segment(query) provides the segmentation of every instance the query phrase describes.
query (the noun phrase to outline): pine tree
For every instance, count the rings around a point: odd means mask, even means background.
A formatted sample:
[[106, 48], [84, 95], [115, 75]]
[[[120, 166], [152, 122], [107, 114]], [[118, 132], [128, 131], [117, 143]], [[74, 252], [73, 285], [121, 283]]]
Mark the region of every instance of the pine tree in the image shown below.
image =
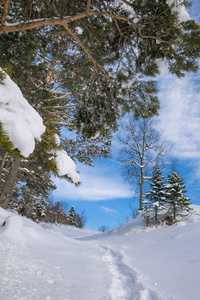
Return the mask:
[[16, 209], [18, 213], [31, 219], [36, 222], [42, 221], [44, 219], [46, 212], [46, 208], [48, 204], [48, 203], [43, 196], [44, 195], [34, 195], [32, 191], [26, 187], [21, 188], [21, 194], [19, 200], [13, 204], [14, 208]]
[[154, 218], [156, 226], [158, 223], [158, 212], [163, 209], [164, 209], [166, 201], [164, 186], [164, 181], [163, 183], [164, 176], [162, 176], [162, 172], [158, 165], [157, 164], [153, 170], [150, 185], [153, 188], [145, 193], [145, 198], [149, 200], [144, 201], [145, 207], [144, 205], [143, 215], [145, 219], [146, 219], [151, 216], [151, 212], [155, 213], [154, 214]]
[[178, 214], [182, 214], [184, 212], [189, 213], [191, 210], [190, 203], [190, 199], [184, 195], [186, 192], [185, 187], [186, 189], [186, 186], [183, 181], [183, 179], [175, 170], [171, 170], [173, 171], [168, 175], [168, 177], [166, 180], [165, 188], [166, 192], [166, 197], [170, 211], [172, 211], [174, 223], [176, 220], [176, 218]]
[[76, 215], [74, 206], [71, 206], [69, 213], [69, 216], [72, 226], [76, 226], [77, 228], [77, 216]]
[[69, 219], [71, 224], [70, 225], [80, 228], [83, 228], [85, 224], [86, 220], [85, 213], [84, 214], [83, 210], [81, 214], [76, 213], [75, 210], [74, 206], [73, 205], [70, 209], [69, 214]]

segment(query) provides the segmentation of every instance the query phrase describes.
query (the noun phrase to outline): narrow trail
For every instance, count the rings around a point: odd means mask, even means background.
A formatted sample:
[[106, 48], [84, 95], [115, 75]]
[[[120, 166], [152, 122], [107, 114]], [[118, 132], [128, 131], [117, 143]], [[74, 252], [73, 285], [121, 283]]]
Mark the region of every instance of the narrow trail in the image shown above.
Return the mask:
[[174, 298], [168, 297], [157, 291], [152, 288], [145, 287], [143, 283], [140, 282], [138, 276], [137, 272], [132, 269], [124, 262], [124, 258], [123, 254], [119, 252], [114, 250], [110, 247], [105, 245], [99, 245], [106, 253], [103, 260], [107, 265], [112, 278], [111, 280], [111, 284], [109, 292], [113, 300], [174, 300]]

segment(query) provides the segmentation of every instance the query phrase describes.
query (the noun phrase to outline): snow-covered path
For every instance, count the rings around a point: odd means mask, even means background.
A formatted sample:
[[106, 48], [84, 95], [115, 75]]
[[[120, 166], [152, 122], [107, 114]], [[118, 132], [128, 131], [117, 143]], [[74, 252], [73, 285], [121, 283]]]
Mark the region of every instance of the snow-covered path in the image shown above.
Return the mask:
[[200, 275], [200, 254], [199, 250], [200, 242], [200, 212], [198, 208], [195, 214], [185, 222], [181, 222], [178, 226], [146, 230], [139, 220], [131, 221], [108, 233], [97, 233], [86, 230], [81, 230], [71, 227], [53, 225], [48, 230], [26, 219], [0, 209], [0, 224], [6, 219], [6, 225], [0, 228], [0, 300], [7, 300], [142, 300], [195, 300], [200, 299], [199, 281]]
[[[77, 300], [81, 299], [118, 300], [164, 300], [165, 298], [159, 296], [153, 291], [144, 287], [138, 280], [137, 272], [124, 263], [124, 259], [122, 254], [105, 245], [100, 246], [102, 254], [93, 264], [96, 270], [97, 265], [97, 261], [103, 261], [106, 267], [104, 271], [104, 281], [96, 275], [101, 271], [98, 266], [96, 273], [91, 273], [87, 281], [87, 276], [80, 268], [74, 275], [70, 269], [70, 274], [66, 274], [63, 263], [61, 263], [60, 258], [55, 261], [51, 261], [48, 259], [35, 258], [24, 248], [19, 247], [19, 245], [6, 242], [0, 242], [1, 256], [1, 271], [0, 275], [1, 289], [1, 300], [8, 300], [15, 299], [19, 300], [50, 299]], [[96, 278], [94, 283], [92, 280], [91, 275]], [[85, 279], [81, 278], [83, 273]], [[72, 277], [76, 274], [76, 278]], [[70, 280], [66, 280], [69, 276]]]
[[99, 246], [106, 251], [106, 255], [102, 258], [107, 263], [112, 279], [111, 285], [109, 291], [111, 296], [113, 300], [125, 300], [123, 299], [130, 300], [164, 300], [163, 295], [161, 297], [154, 291], [150, 289], [145, 287], [139, 280], [137, 272], [130, 268], [124, 261], [123, 254], [114, 250], [110, 247], [103, 245]]

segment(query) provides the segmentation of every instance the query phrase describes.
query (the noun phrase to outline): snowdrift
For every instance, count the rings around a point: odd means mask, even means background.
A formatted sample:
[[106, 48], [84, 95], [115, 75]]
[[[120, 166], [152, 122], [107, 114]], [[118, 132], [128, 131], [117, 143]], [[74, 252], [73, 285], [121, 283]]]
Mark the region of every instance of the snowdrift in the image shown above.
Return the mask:
[[0, 223], [5, 225], [0, 228], [0, 292], [2, 300], [23, 299], [89, 300], [99, 299], [128, 300], [195, 300], [200, 299], [199, 281], [200, 275], [200, 207], [193, 205], [193, 213], [177, 225], [154, 228], [146, 228], [142, 220], [138, 217], [107, 233], [100, 233], [68, 226], [62, 226], [46, 224], [36, 224], [29, 220], [0, 208]]

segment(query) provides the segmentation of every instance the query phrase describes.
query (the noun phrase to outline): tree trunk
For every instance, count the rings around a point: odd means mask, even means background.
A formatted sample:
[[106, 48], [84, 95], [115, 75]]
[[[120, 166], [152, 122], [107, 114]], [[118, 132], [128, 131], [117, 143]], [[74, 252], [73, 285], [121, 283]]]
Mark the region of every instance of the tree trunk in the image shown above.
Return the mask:
[[12, 167], [9, 173], [4, 186], [1, 192], [0, 199], [0, 206], [5, 209], [7, 208], [8, 204], [14, 188], [15, 184], [15, 183], [19, 169], [21, 160], [20, 158], [16, 158], [18, 159], [14, 159]]
[[176, 203], [174, 201], [173, 208], [173, 213], [174, 223], [176, 219]]
[[158, 221], [158, 209], [156, 205], [155, 210], [155, 225], [157, 225]]
[[0, 195], [2, 194], [5, 184], [7, 176], [8, 177], [7, 173], [8, 175], [12, 167], [12, 158], [8, 156], [8, 158], [9, 159], [5, 160], [5, 162], [1, 171], [0, 189]]
[[7, 157], [7, 153], [6, 151], [2, 158], [0, 168], [0, 178], [1, 180], [2, 173], [5, 163]]
[[143, 191], [144, 179], [143, 168], [141, 168], [140, 183], [139, 182], [140, 188], [140, 209], [143, 209]]

